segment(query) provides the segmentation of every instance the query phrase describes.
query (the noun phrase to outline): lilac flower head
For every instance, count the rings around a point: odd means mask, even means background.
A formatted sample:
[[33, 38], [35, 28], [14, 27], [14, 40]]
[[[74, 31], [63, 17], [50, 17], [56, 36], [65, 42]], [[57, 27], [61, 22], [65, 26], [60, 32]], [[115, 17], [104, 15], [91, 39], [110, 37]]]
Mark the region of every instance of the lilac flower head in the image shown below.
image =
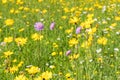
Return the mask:
[[55, 22], [52, 22], [50, 26], [50, 30], [53, 30], [55, 25]]
[[43, 30], [44, 26], [41, 22], [36, 22], [34, 26], [34, 27], [36, 31], [40, 31]]
[[66, 56], [68, 56], [71, 52], [71, 50], [69, 50], [66, 52]]
[[76, 32], [76, 34], [79, 34], [81, 30], [81, 27], [77, 27]]

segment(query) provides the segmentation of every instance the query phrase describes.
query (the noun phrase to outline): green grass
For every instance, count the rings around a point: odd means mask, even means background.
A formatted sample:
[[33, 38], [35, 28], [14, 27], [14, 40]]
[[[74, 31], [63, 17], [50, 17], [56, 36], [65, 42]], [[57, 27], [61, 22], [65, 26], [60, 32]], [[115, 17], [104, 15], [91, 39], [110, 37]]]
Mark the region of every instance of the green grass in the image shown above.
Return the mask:
[[[110, 1], [102, 0], [104, 1], [99, 0], [93, 1], [95, 0], [71, 0], [44, 0], [41, 2], [36, 1], [38, 0], [20, 0], [24, 2], [22, 3], [24, 4], [17, 4], [17, 0], [9, 0], [4, 4], [3, 5], [2, 0], [0, 0], [0, 29], [2, 30], [0, 33], [0, 43], [4, 42], [4, 38], [9, 36], [13, 37], [13, 41], [9, 43], [8, 44], [7, 42], [5, 46], [0, 45], [0, 80], [14, 80], [17, 75], [18, 77], [21, 73], [22, 74], [28, 78], [28, 80], [36, 80], [33, 78], [36, 78], [46, 71], [52, 72], [52, 78], [49, 80], [119, 80], [120, 78], [120, 50], [116, 51], [113, 49], [117, 48], [120, 49], [120, 23], [119, 22], [120, 20], [116, 20], [116, 17], [120, 18], [119, 13], [120, 15], [120, 1], [116, 1], [112, 0]], [[40, 72], [36, 72], [38, 73], [32, 75], [27, 72], [26, 70], [28, 65], [32, 65], [40, 68]], [[27, 38], [27, 43], [22, 46], [18, 46], [14, 39], [18, 38], [19, 37]], [[34, 24], [37, 22], [42, 22], [44, 25], [44, 30], [40, 31], [36, 31], [34, 28]], [[43, 39], [41, 40], [35, 41], [30, 37], [35, 33], [41, 34], [43, 35]], [[18, 70], [13, 73], [11, 73], [9, 68], [10, 68], [16, 65], [17, 66], [23, 60], [23, 64], [18, 69]], [[100, 37], [104, 37], [108, 39], [106, 45], [99, 44], [97, 41]], [[13, 19], [15, 23], [11, 26], [6, 26], [5, 21], [6, 19]], [[69, 43], [69, 41], [74, 38], [79, 41], [79, 42], [71, 47]], [[88, 30], [95, 28], [96, 26], [96, 30], [92, 35], [88, 34], [87, 30], [90, 29]], [[82, 26], [81, 32], [79, 34], [75, 34], [76, 28], [80, 26]], [[4, 54], [7, 51], [11, 51], [14, 53], [13, 54], [6, 58]], [[69, 23], [71, 19], [71, 18], [76, 17], [80, 19], [74, 23]], [[52, 22], [55, 22], [55, 26], [53, 30], [52, 31], [48, 28]], [[70, 59], [69, 57], [74, 55], [79, 53], [79, 57], [78, 57], [74, 59]], [[82, 44], [86, 41], [91, 44], [84, 47], [82, 47]], [[70, 49], [72, 51], [70, 55], [66, 56], [66, 52]], [[10, 13], [11, 8], [15, 10], [15, 12], [17, 11], [20, 13]], [[110, 27], [114, 23], [118, 24], [114, 26], [114, 29], [110, 28]], [[102, 50], [99, 54], [95, 51], [99, 49], [103, 49]], [[88, 14], [93, 14], [93, 17], [87, 18]], [[102, 13], [103, 7], [104, 6], [106, 6], [106, 10]], [[24, 27], [24, 31], [20, 32], [18, 31]], [[66, 30], [71, 30], [71, 32], [66, 34]], [[70, 74], [69, 78], [66, 78], [66, 74], [70, 73], [68, 74]], [[54, 52], [57, 54], [54, 56], [52, 56], [52, 52]], [[55, 66], [55, 68], [50, 68], [51, 64]], [[92, 36], [92, 40], [88, 41], [90, 36]], [[95, 19], [97, 19], [96, 21], [92, 22], [88, 22]], [[54, 44], [57, 44], [58, 47], [54, 47], [53, 43]], [[66, 19], [62, 19], [63, 16], [66, 16]], [[18, 60], [14, 63], [13, 61], [14, 59]], [[42, 13], [46, 10], [48, 12], [44, 13]], [[25, 8], [28, 8], [28, 11], [25, 10]], [[68, 12], [65, 11], [65, 9], [68, 9]], [[105, 34], [105, 29], [108, 29]], [[108, 23], [104, 23], [105, 20]], [[90, 25], [90, 27], [86, 28], [86, 27]], [[62, 52], [62, 55], [60, 55], [60, 52]], [[117, 31], [119, 34], [116, 34]], [[38, 9], [38, 11], [34, 10]], [[70, 29], [73, 28], [72, 30]]]

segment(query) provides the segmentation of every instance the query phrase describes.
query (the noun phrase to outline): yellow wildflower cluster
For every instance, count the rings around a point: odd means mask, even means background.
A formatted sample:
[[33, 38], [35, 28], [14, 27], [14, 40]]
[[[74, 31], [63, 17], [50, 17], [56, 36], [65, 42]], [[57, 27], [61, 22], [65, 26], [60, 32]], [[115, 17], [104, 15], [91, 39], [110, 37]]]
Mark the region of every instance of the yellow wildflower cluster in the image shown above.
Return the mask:
[[15, 38], [15, 41], [19, 47], [21, 45], [22, 47], [25, 43], [26, 45], [27, 39], [28, 38], [17, 37], [19, 38]]
[[43, 35], [37, 33], [33, 33], [35, 34], [32, 34], [31, 38], [35, 41], [38, 40], [42, 40], [43, 39]]
[[97, 43], [102, 45], [106, 45], [107, 43], [107, 38], [103, 37], [99, 37], [101, 38], [98, 38]]
[[30, 74], [35, 74], [41, 71], [40, 70], [38, 67], [32, 66], [31, 67], [26, 69], [26, 71]]

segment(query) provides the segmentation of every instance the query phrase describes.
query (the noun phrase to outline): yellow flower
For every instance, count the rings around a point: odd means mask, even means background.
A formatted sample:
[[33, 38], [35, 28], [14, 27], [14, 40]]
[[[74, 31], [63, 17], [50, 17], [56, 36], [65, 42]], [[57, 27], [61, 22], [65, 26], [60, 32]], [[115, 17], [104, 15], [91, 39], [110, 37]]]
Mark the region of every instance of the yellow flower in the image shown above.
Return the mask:
[[15, 41], [19, 47], [19, 45], [24, 46], [22, 45], [26, 44], [27, 40], [27, 38], [24, 38], [18, 37], [20, 38], [15, 38]]
[[33, 33], [31, 37], [34, 41], [38, 40], [42, 40], [43, 39], [43, 35], [37, 34], [39, 33], [34, 33], [34, 35]]
[[70, 78], [71, 74], [69, 73], [68, 72], [65, 76], [66, 78]]
[[96, 27], [93, 28], [88, 31], [88, 34], [92, 34], [91, 35], [95, 33], [97, 29], [96, 28]]
[[79, 22], [79, 18], [77, 17], [72, 17], [74, 18], [70, 18], [69, 23], [73, 24], [77, 24]]
[[13, 54], [13, 52], [9, 51], [5, 52], [4, 53], [5, 57], [7, 57]]
[[69, 34], [72, 33], [74, 28], [72, 27], [69, 29], [65, 30], [65, 33]]
[[98, 57], [100, 58], [97, 58], [97, 61], [102, 63], [103, 61], [102, 57]]
[[67, 17], [68, 16], [62, 16], [61, 18], [65, 20]]
[[18, 71], [18, 67], [16, 66], [12, 66], [14, 67], [10, 67], [10, 73], [16, 73], [14, 72]]
[[14, 24], [14, 20], [12, 19], [9, 19], [5, 20], [5, 25], [8, 26], [12, 26]]
[[26, 29], [22, 28], [18, 30], [20, 31], [18, 32], [22, 32]]
[[67, 13], [69, 12], [69, 9], [68, 8], [64, 8], [64, 12]]
[[78, 59], [79, 55], [80, 54], [74, 54], [68, 58], [71, 60], [73, 60]]
[[27, 77], [23, 75], [18, 75], [20, 76], [16, 76], [14, 80], [28, 80], [28, 78]]
[[38, 0], [38, 2], [42, 2], [44, 0]]
[[89, 39], [87, 40], [90, 40], [90, 41], [84, 41], [81, 45], [81, 47], [85, 48], [89, 48], [90, 47], [92, 43], [91, 44], [91, 40]]
[[0, 32], [2, 32], [2, 29], [0, 29]]
[[59, 48], [58, 47], [57, 43], [53, 43], [53, 47], [55, 48]]
[[22, 0], [17, 0], [16, 3], [16, 4], [20, 4], [20, 5], [24, 3]]
[[32, 66], [31, 67], [26, 69], [27, 70], [29, 74], [35, 74], [39, 72], [40, 70], [38, 67]]
[[41, 76], [40, 76], [36, 78], [33, 79], [36, 80], [43, 80]]
[[70, 46], [74, 46], [74, 45], [78, 44], [78, 40], [75, 38], [73, 38], [69, 40], [69, 44]]
[[119, 21], [120, 19], [119, 15], [118, 17], [117, 15], [115, 18], [116, 21]]
[[111, 24], [112, 27], [114, 27], [118, 24], [116, 23]]
[[47, 10], [45, 9], [43, 10], [42, 11], [43, 14], [47, 13]]
[[98, 44], [106, 45], [107, 43], [107, 38], [103, 37], [100, 37], [97, 41]]
[[51, 55], [54, 56], [58, 53], [55, 52], [52, 52]]
[[10, 13], [14, 13], [15, 9], [13, 7], [10, 11]]
[[2, 4], [3, 4], [7, 3], [7, 0], [2, 0]]
[[4, 40], [4, 42], [9, 43], [13, 41], [13, 37], [5, 37]]
[[21, 67], [24, 62], [22, 61], [16, 66]]
[[45, 71], [47, 72], [43, 72], [41, 75], [42, 80], [48, 80], [52, 78], [52, 72], [51, 72]]

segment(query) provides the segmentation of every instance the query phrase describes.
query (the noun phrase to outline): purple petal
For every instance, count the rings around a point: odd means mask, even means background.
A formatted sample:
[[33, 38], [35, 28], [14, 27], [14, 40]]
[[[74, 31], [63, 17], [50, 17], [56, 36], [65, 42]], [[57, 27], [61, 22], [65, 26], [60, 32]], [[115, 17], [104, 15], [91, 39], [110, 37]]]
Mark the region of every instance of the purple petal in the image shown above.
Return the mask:
[[53, 30], [55, 26], [55, 22], [52, 22], [50, 26], [50, 30]]
[[79, 34], [81, 30], [81, 27], [77, 27], [76, 32], [76, 34]]
[[69, 50], [66, 52], [66, 56], [68, 56], [71, 52], [71, 50]]
[[41, 22], [36, 22], [34, 26], [35, 30], [39, 31], [43, 30], [44, 26]]

